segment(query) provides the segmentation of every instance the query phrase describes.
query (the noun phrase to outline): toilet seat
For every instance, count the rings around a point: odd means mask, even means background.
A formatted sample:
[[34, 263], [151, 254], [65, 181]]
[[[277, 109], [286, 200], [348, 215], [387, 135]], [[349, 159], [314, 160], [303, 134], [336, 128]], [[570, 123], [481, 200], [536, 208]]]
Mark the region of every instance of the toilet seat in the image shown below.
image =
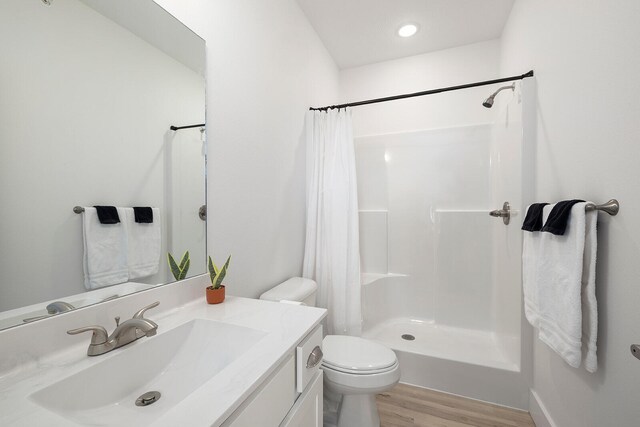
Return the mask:
[[369, 375], [383, 373], [393, 370], [395, 368], [395, 364], [388, 367], [382, 369], [372, 370], [355, 370], [338, 367], [331, 365], [327, 363], [323, 363], [322, 366], [326, 371], [328, 369], [333, 371], [338, 372], [355, 375]]
[[334, 371], [355, 375], [368, 375], [387, 372], [394, 369], [398, 362], [395, 353], [387, 347], [377, 343], [357, 337], [337, 335], [327, 335], [323, 341], [323, 351], [324, 355], [323, 364], [325, 368]]
[[376, 394], [386, 391], [398, 382], [400, 378], [400, 367], [397, 361], [393, 366], [382, 372], [372, 373], [365, 373], [361, 372], [357, 374], [349, 373], [338, 371], [324, 365], [321, 368], [324, 374], [325, 385], [328, 389], [341, 394]]
[[322, 364], [323, 369], [343, 373], [354, 375], [367, 375], [378, 374], [388, 372], [393, 370], [398, 364], [397, 360], [391, 365], [383, 368], [377, 369], [351, 369], [333, 365], [333, 364], [323, 361]]

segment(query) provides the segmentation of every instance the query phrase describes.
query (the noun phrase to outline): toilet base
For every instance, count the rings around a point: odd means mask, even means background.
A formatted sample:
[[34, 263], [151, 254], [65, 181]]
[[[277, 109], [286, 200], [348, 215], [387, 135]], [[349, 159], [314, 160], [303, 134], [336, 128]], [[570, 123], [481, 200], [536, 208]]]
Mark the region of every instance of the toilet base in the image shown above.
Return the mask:
[[375, 396], [374, 394], [351, 394], [347, 395], [343, 395], [341, 403], [338, 412], [338, 418], [337, 427], [380, 427], [380, 421]]

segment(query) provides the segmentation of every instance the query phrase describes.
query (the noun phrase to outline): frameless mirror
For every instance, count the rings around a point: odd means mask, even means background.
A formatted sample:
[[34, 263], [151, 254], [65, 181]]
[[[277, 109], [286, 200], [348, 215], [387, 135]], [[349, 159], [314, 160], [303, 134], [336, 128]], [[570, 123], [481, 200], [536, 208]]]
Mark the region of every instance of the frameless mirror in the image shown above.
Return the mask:
[[[205, 42], [151, 0], [1, 0], [0, 5], [0, 155], [0, 328], [5, 328], [176, 280], [167, 263], [167, 252], [174, 255], [178, 262], [186, 250], [191, 254], [187, 277], [206, 272], [206, 224], [199, 214], [205, 203], [205, 77]], [[117, 206], [121, 221], [107, 229], [96, 221], [93, 205]], [[128, 218], [134, 207], [152, 208], [150, 222], [140, 223]], [[109, 280], [85, 280], [88, 274]], [[170, 126], [196, 126], [174, 131]], [[112, 278], [108, 270], [119, 271]]]

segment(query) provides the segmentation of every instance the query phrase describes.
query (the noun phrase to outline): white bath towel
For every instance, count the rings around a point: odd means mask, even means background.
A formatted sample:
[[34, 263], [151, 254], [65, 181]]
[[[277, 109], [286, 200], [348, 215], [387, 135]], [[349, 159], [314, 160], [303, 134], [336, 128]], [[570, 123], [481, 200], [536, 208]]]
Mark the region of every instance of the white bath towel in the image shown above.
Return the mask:
[[[537, 329], [540, 325], [537, 281], [538, 275], [537, 273], [538, 269], [539, 257], [541, 253], [542, 237], [543, 233], [539, 231], [533, 232], [524, 231], [523, 236], [522, 267], [523, 295], [525, 316], [531, 325]], [[551, 208], [547, 205], [543, 210], [543, 222], [548, 216]]]
[[135, 218], [134, 209], [128, 207], [123, 209], [125, 213], [125, 221], [128, 244], [128, 274], [130, 280], [140, 278], [151, 276], [158, 273], [161, 254], [161, 223], [160, 212], [158, 208], [152, 208], [153, 214], [153, 223], [136, 223]]
[[[539, 330], [538, 337], [561, 356], [571, 366], [580, 367], [583, 352], [585, 356], [585, 368], [592, 373], [597, 369], [596, 349], [597, 327], [597, 305], [595, 295], [595, 269], [597, 242], [596, 230], [597, 212], [585, 212], [585, 203], [577, 203], [572, 208], [566, 231], [562, 236], [544, 232], [525, 232], [523, 244], [523, 287], [525, 307], [525, 314], [530, 323]], [[543, 218], [546, 221], [554, 205], [544, 207]]]
[[122, 223], [114, 224], [100, 224], [95, 207], [85, 207], [83, 217], [83, 237], [84, 247], [83, 266], [85, 279], [84, 284], [86, 289], [91, 290], [128, 281], [127, 248], [127, 241], [124, 224], [124, 213], [121, 208], [117, 210]]
[[596, 285], [595, 281], [596, 275], [597, 233], [597, 211], [586, 212], [585, 230], [586, 228], [585, 244], [582, 279], [582, 329], [583, 361], [586, 370], [593, 373], [597, 370], [597, 346], [598, 316], [596, 294]]

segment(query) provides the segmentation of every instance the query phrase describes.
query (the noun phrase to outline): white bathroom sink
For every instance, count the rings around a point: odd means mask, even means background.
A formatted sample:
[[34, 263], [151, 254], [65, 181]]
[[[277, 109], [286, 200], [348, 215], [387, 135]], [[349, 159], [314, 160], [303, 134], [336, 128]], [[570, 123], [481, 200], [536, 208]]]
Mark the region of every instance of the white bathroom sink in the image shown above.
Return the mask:
[[[267, 332], [217, 321], [196, 319], [154, 337], [141, 339], [135, 343], [116, 350], [105, 356], [105, 360], [59, 381], [30, 395], [30, 399], [42, 407], [76, 423], [98, 426], [148, 425], [175, 406], [193, 392], [222, 371], [235, 360], [250, 350]], [[158, 391], [162, 396], [154, 403], [147, 406], [136, 406], [135, 402], [139, 396], [148, 391]]]

